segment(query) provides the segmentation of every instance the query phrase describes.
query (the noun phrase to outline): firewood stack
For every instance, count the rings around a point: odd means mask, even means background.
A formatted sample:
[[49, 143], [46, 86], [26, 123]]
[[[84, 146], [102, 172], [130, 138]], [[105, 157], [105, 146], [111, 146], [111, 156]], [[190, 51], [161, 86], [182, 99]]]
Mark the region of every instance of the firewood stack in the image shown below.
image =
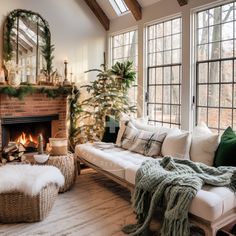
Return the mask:
[[26, 150], [23, 144], [14, 142], [9, 142], [7, 146], [5, 147], [4, 147], [2, 155], [2, 163], [11, 162], [16, 161], [21, 162], [26, 160], [24, 153]]

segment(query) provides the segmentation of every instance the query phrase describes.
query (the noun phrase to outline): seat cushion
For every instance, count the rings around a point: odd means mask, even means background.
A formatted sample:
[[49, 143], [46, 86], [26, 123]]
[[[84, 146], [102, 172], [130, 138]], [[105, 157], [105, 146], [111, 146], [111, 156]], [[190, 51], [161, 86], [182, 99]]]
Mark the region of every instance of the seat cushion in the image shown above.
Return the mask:
[[236, 199], [234, 194], [232, 191], [225, 187], [214, 187], [206, 185], [200, 190], [192, 201], [189, 212], [193, 214], [209, 221], [212, 221], [218, 218], [222, 215], [236, 207], [235, 201]]
[[[192, 201], [189, 211], [192, 214], [200, 217], [206, 220], [211, 221], [215, 220], [216, 219], [225, 213], [236, 207], [236, 198], [233, 192], [227, 188], [225, 187], [214, 187], [207, 185], [200, 190]], [[139, 168], [141, 164], [137, 165], [130, 165], [127, 169], [126, 167], [125, 175], [125, 179], [130, 183], [135, 184], [135, 179], [136, 173]]]
[[88, 143], [84, 144], [78, 145], [77, 144], [75, 152], [77, 156], [81, 157], [87, 161], [123, 179], [125, 179], [125, 169], [130, 166], [135, 165], [140, 165], [140, 164], [149, 157], [146, 157], [140, 154], [136, 153], [117, 147], [113, 144], [93, 143], [95, 144]]
[[[140, 154], [131, 152], [131, 151], [116, 147], [112, 144], [106, 144], [106, 146], [101, 143], [99, 144], [85, 144], [77, 145], [76, 150], [76, 154], [91, 163], [125, 180], [134, 185], [135, 185], [135, 179], [136, 173], [143, 161], [144, 161], [151, 157], [146, 157]], [[209, 221], [213, 221], [232, 209], [236, 207], [236, 197], [232, 191], [225, 187], [215, 187], [207, 185], [200, 190], [192, 201], [189, 211], [192, 214], [202, 218]]]

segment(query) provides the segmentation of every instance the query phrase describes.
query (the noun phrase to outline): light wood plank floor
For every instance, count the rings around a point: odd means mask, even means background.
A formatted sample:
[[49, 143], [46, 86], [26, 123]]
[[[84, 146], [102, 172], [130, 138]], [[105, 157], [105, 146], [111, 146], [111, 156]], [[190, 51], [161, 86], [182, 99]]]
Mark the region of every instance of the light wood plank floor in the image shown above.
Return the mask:
[[[95, 172], [89, 169], [86, 170], [83, 170], [81, 175], [77, 177], [76, 185], [69, 191], [59, 195], [53, 208], [49, 216], [44, 221], [37, 223], [5, 224], [0, 224], [0, 235], [7, 236], [32, 236], [36, 235], [47, 236], [124, 236], [121, 230], [124, 225], [132, 223], [135, 223], [135, 215], [132, 210], [130, 202], [130, 192], [102, 175]], [[155, 217], [151, 225], [152, 230], [156, 232], [160, 225], [158, 217]], [[158, 235], [158, 233], [154, 233], [152, 235]]]
[[112, 235], [117, 236], [124, 235], [121, 231], [122, 226], [128, 223], [135, 222], [135, 216], [132, 211], [130, 203], [130, 196], [129, 192], [112, 181], [93, 171], [86, 170], [78, 177], [76, 183], [70, 191], [59, 195], [50, 215], [43, 221], [38, 223], [4, 224], [0, 224], [0, 234], [5, 236], [10, 235], [42, 235], [49, 236], [59, 235], [64, 236], [75, 235], [84, 236], [82, 235], [104, 236], [108, 236]]

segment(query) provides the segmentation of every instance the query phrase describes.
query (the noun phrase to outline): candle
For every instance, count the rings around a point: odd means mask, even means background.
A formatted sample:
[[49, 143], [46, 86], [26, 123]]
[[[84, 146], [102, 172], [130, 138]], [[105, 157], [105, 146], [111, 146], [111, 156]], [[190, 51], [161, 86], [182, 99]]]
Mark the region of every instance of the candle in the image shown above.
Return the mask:
[[0, 83], [5, 83], [5, 74], [3, 69], [0, 69]]

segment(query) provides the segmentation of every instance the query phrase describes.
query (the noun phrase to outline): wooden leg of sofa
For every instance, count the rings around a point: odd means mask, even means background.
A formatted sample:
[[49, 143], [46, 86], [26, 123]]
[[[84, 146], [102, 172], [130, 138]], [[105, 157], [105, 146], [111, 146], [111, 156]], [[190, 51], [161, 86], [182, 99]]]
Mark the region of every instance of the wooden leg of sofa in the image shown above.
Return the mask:
[[209, 228], [204, 228], [205, 236], [216, 236], [217, 231], [216, 228], [212, 227], [214, 226], [209, 226]]
[[81, 161], [77, 160], [77, 165], [78, 175], [82, 174], [81, 173], [81, 169], [80, 162]]

